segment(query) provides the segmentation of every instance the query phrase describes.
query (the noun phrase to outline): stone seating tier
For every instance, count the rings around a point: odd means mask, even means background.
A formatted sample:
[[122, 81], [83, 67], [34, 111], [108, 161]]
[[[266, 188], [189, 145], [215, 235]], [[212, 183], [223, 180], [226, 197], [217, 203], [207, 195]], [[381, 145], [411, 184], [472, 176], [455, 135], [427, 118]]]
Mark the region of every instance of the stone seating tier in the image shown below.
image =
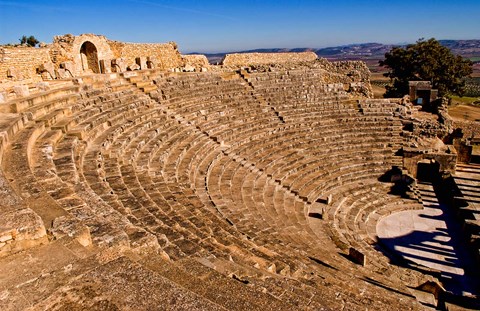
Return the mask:
[[[394, 147], [388, 143], [401, 131], [393, 120], [394, 107], [383, 109], [377, 105], [350, 100], [342, 85], [330, 84], [323, 81], [322, 71], [313, 71], [311, 77], [300, 71], [292, 71], [287, 74], [253, 73], [247, 79], [235, 73], [165, 73], [152, 70], [127, 74], [95, 75], [83, 78], [74, 88], [17, 105], [24, 115], [13, 112], [4, 125], [9, 136], [0, 145], [4, 161], [3, 170], [12, 188], [42, 220], [54, 239], [73, 239], [82, 245], [110, 249], [126, 247], [142, 267], [135, 265], [134, 272], [140, 275], [145, 267], [196, 294], [223, 307], [232, 307], [221, 295], [212, 296], [191, 281], [199, 279], [212, 290], [216, 287], [225, 294], [234, 290], [246, 294], [239, 302], [251, 309], [263, 309], [267, 304], [281, 309], [292, 303], [299, 308], [361, 308], [365, 296], [381, 308], [398, 302], [398, 293], [402, 293], [402, 305], [412, 309], [420, 309], [399, 275], [407, 272], [389, 265], [381, 255], [371, 247], [371, 229], [381, 215], [399, 208], [374, 180], [390, 167]], [[339, 254], [345, 245], [355, 246], [379, 265], [360, 268]], [[331, 193], [336, 203], [325, 208], [325, 221], [317, 223], [308, 217], [309, 208], [319, 205], [317, 198]], [[368, 198], [359, 190], [344, 191], [366, 181], [376, 190]], [[268, 97], [268, 86], [277, 81], [277, 96]], [[363, 280], [372, 276], [380, 287]], [[127, 262], [121, 260], [111, 265], [123, 265]], [[156, 253], [149, 259], [143, 255]], [[258, 294], [260, 298], [249, 301]]]

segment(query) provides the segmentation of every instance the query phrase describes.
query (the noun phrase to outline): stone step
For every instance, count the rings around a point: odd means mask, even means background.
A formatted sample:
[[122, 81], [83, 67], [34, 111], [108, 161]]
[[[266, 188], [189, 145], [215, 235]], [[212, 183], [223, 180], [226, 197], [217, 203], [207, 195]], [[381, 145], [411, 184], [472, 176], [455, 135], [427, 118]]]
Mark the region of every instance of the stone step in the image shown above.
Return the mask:
[[160, 259], [142, 260], [142, 264], [170, 280], [203, 297], [229, 310], [288, 310], [294, 307], [287, 302], [279, 300], [269, 294], [254, 289], [232, 277], [226, 276], [203, 264], [201, 260], [192, 259], [182, 260], [175, 265], [165, 265]]

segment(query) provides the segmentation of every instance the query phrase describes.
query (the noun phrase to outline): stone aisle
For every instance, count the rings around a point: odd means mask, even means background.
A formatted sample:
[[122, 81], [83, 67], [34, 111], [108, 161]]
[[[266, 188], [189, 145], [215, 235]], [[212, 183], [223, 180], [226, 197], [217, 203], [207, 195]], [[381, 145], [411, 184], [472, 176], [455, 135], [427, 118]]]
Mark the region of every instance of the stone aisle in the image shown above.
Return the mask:
[[452, 211], [448, 206], [438, 201], [433, 185], [429, 183], [419, 183], [418, 187], [421, 193], [424, 209], [400, 212], [383, 219], [377, 224], [377, 234], [382, 243], [392, 250], [406, 259], [427, 267], [441, 272], [441, 279], [447, 290], [457, 295], [478, 293], [478, 281], [470, 273], [476, 269], [475, 263], [467, 248], [461, 235], [461, 228]]

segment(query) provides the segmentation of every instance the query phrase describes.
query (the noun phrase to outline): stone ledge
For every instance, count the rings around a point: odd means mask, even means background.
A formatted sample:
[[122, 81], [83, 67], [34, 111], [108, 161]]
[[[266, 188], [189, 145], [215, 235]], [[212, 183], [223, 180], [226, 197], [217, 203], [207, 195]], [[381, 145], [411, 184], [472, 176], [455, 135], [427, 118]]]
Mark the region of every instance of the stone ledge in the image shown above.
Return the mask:
[[40, 217], [29, 208], [25, 208], [20, 210], [5, 212], [0, 214], [1, 223], [0, 226], [0, 258], [41, 244], [46, 244], [48, 240], [45, 227]]

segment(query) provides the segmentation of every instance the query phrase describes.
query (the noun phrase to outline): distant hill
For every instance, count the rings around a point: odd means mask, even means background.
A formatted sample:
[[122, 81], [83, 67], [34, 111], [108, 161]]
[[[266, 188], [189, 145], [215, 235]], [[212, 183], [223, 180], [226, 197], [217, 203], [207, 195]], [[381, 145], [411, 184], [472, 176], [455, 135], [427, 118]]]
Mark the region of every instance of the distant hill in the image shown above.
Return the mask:
[[[361, 44], [352, 44], [340, 46], [323, 48], [318, 49], [312, 48], [294, 48], [290, 49], [284, 48], [258, 49], [225, 53], [205, 54], [211, 63], [216, 63], [221, 61], [226, 54], [231, 53], [252, 53], [256, 52], [260, 53], [275, 52], [298, 52], [311, 51], [315, 52], [318, 56], [333, 59], [358, 59], [363, 60], [374, 59], [378, 60], [383, 58], [385, 53], [395, 46], [404, 46], [407, 44], [389, 45], [378, 43], [363, 43]], [[441, 44], [451, 49], [453, 53], [467, 57], [477, 62], [480, 62], [480, 40], [438, 40]], [[194, 55], [199, 53], [190, 53]]]

